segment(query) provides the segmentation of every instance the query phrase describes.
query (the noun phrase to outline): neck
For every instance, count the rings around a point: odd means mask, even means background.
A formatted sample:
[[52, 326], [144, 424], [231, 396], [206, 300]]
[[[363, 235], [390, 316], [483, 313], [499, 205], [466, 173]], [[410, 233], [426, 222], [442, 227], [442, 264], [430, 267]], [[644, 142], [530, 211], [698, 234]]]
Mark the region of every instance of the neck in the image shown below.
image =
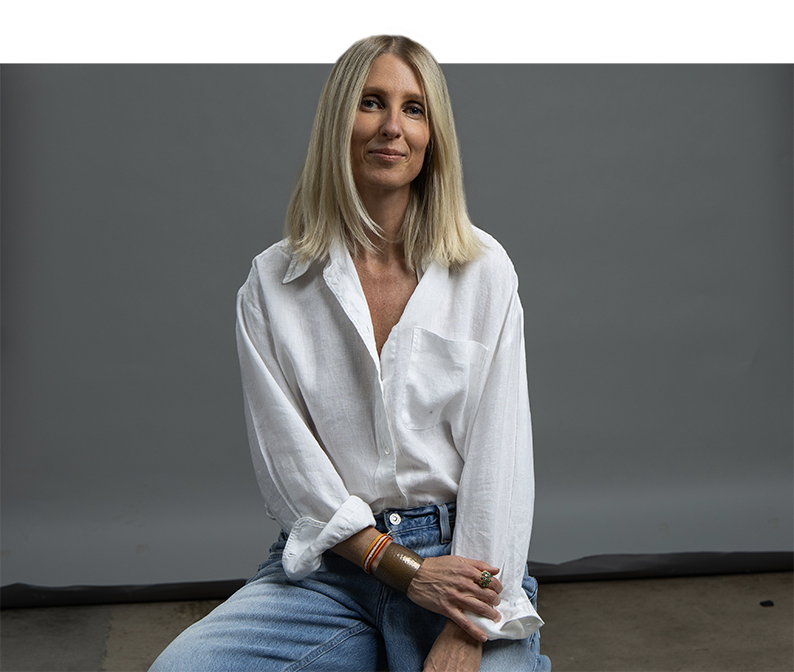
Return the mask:
[[362, 201], [369, 215], [382, 231], [382, 237], [368, 231], [368, 237], [377, 250], [376, 254], [365, 253], [366, 257], [373, 256], [383, 263], [404, 259], [404, 250], [401, 240], [400, 231], [408, 205], [410, 191], [407, 189], [402, 191], [377, 194], [361, 194]]

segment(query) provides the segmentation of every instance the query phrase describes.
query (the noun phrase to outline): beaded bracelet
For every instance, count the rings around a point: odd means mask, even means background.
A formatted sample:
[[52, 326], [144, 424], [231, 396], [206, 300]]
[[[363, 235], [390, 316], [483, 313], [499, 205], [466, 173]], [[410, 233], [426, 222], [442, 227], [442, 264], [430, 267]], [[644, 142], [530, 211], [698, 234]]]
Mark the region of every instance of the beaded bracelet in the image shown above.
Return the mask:
[[374, 560], [386, 546], [389, 541], [393, 541], [392, 537], [385, 533], [383, 533], [374, 539], [362, 557], [362, 567], [367, 573], [371, 573], [371, 566]]

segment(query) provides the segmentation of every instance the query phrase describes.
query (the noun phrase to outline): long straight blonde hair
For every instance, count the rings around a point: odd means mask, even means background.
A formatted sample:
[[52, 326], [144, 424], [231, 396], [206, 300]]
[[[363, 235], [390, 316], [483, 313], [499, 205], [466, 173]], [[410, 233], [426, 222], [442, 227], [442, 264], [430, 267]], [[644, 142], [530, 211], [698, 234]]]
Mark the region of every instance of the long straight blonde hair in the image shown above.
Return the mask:
[[290, 243], [300, 258], [309, 261], [325, 259], [334, 240], [340, 240], [353, 254], [361, 247], [371, 251], [375, 248], [367, 235], [368, 230], [381, 236], [380, 229], [367, 212], [360, 198], [354, 181], [351, 162], [351, 139], [355, 118], [365, 83], [375, 59], [385, 53], [395, 54], [407, 62], [416, 72], [424, 91], [430, 138], [421, 172], [411, 184], [409, 204], [400, 230], [407, 265], [410, 269], [436, 261], [448, 267], [459, 266], [474, 258], [482, 247], [473, 230], [466, 206], [459, 147], [446, 82], [439, 65], [425, 48], [405, 36], [372, 36], [353, 44], [337, 61], [322, 91], [313, 126], [306, 160], [293, 189], [286, 217], [286, 230]]

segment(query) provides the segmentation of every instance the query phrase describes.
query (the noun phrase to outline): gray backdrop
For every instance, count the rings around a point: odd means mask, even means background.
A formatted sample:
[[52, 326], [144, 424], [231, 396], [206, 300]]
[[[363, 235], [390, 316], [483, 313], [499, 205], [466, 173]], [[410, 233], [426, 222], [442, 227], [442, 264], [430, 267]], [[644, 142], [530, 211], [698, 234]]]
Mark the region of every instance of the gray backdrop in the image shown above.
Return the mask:
[[[538, 484], [531, 560], [555, 563], [595, 554], [701, 551], [791, 551], [792, 537], [792, 68], [788, 66], [612, 66], [446, 65], [463, 154], [472, 220], [502, 241], [516, 263], [524, 304]], [[233, 332], [235, 292], [246, 276], [253, 256], [279, 238], [290, 187], [305, 151], [316, 102], [330, 65], [204, 66], [13, 66], [2, 67], [2, 516], [2, 583], [109, 585], [235, 579], [252, 575], [277, 531], [265, 516], [248, 455]]]

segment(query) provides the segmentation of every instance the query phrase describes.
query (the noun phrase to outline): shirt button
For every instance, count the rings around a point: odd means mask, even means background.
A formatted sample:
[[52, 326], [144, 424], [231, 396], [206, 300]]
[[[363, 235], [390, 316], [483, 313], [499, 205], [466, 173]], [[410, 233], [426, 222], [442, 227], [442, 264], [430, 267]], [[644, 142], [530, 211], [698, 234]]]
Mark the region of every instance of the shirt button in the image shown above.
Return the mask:
[[389, 455], [391, 452], [391, 447], [387, 445], [384, 449], [385, 454]]
[[400, 524], [401, 520], [401, 516], [398, 513], [394, 512], [389, 515], [389, 520], [392, 525], [396, 525]]

